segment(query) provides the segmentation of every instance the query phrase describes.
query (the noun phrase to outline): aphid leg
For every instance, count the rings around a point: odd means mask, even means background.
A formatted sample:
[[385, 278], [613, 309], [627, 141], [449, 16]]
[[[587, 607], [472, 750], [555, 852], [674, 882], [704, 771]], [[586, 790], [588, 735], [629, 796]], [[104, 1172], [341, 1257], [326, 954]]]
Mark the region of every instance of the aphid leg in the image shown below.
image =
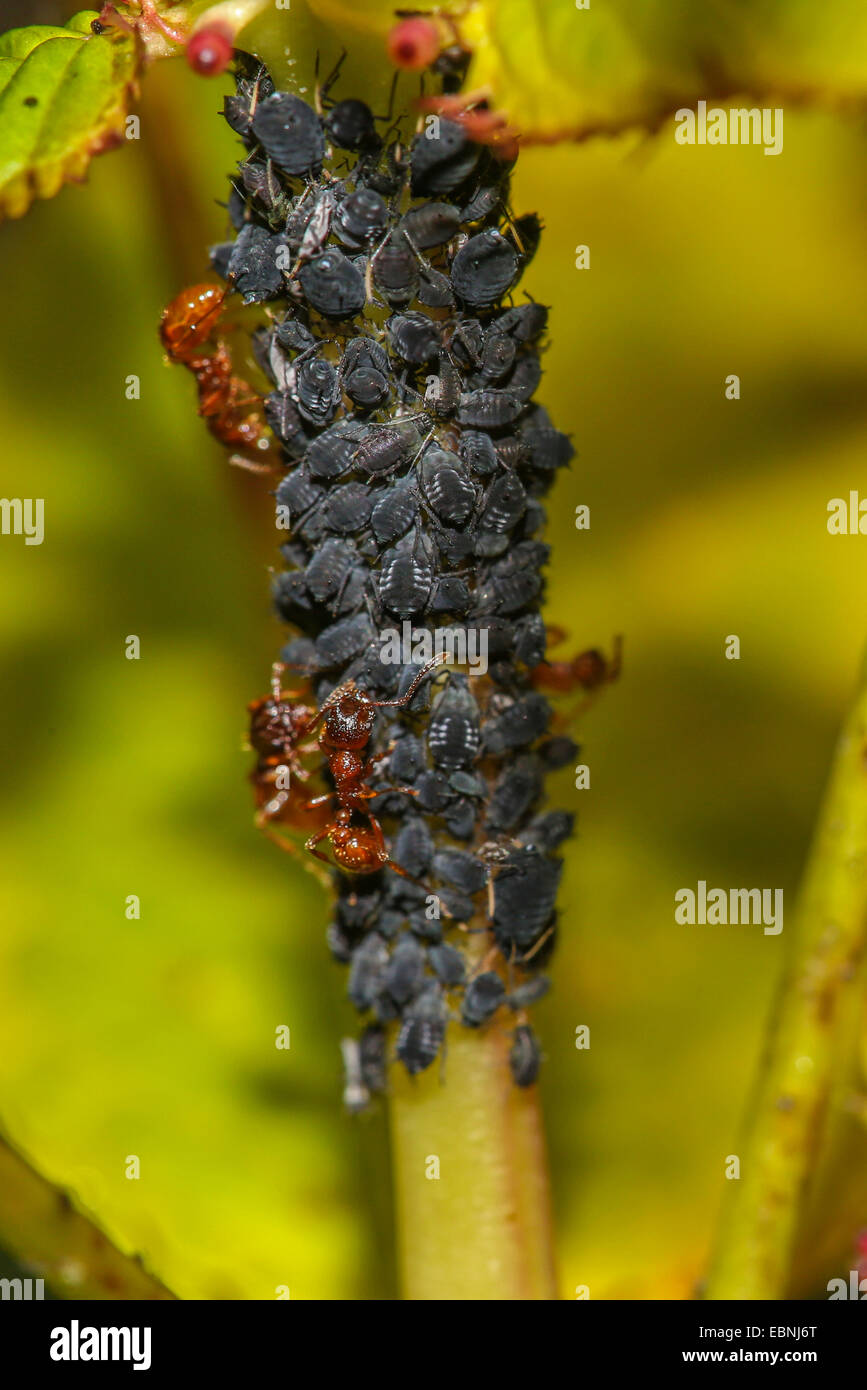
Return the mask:
[[530, 951], [521, 957], [520, 964], [524, 964], [540, 951], [542, 947], [555, 931], [555, 926], [553, 925], [546, 930]]
[[373, 302], [380, 302], [375, 299], [373, 287], [373, 272], [375, 263], [383, 249], [388, 242], [391, 236], [391, 230], [389, 230], [376, 248], [372, 256], [368, 257], [365, 273], [365, 280], [366, 300], [368, 303]]
[[487, 951], [485, 955], [479, 963], [471, 978], [476, 978], [477, 976], [490, 970], [493, 964], [496, 962], [499, 952], [498, 946], [494, 945]]
[[521, 256], [525, 255], [525, 249], [516, 225], [507, 209], [505, 213], [505, 220], [515, 242], [518, 251]]

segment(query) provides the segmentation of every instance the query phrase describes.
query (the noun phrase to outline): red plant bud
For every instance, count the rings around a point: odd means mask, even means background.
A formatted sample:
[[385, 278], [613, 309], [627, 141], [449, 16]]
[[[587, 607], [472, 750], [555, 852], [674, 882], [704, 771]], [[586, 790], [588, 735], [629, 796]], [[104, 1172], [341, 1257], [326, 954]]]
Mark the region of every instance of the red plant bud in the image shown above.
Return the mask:
[[214, 24], [202, 28], [193, 33], [187, 42], [185, 52], [188, 63], [193, 70], [203, 76], [216, 76], [223, 72], [232, 60], [234, 50], [232, 33], [226, 25]]
[[407, 70], [419, 70], [430, 66], [438, 56], [442, 45], [437, 25], [428, 19], [418, 17], [403, 19], [390, 31], [387, 42], [387, 49], [390, 59], [397, 67]]

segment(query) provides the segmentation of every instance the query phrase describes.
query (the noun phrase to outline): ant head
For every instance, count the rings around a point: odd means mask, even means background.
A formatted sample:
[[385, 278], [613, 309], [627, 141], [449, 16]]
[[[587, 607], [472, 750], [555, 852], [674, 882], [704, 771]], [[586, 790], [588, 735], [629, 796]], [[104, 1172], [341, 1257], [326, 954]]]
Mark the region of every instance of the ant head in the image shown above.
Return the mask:
[[574, 659], [573, 666], [574, 676], [580, 686], [591, 690], [604, 683], [608, 670], [608, 664], [603, 654], [597, 649], [591, 649], [581, 653]]
[[272, 695], [253, 702], [249, 707], [250, 717], [249, 742], [256, 753], [266, 757], [282, 754], [287, 748], [295, 743], [308, 720], [310, 712], [304, 705], [290, 703], [284, 699], [277, 699]]
[[369, 740], [375, 719], [375, 707], [368, 697], [360, 692], [343, 695], [326, 714], [324, 728], [324, 742], [333, 747], [346, 750], [356, 750], [364, 747]]

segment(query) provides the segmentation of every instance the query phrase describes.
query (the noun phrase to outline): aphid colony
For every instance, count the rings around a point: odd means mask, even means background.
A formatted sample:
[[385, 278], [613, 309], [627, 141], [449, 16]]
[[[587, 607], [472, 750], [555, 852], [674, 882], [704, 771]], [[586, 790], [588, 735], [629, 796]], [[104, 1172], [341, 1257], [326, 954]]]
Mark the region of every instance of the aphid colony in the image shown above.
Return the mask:
[[[358, 1044], [346, 1043], [347, 1103], [357, 1109], [385, 1085], [387, 1024], [396, 1024], [396, 1053], [411, 1074], [430, 1066], [442, 1048], [449, 1017], [480, 1029], [501, 1009], [513, 1020], [512, 1072], [517, 1085], [533, 1084], [541, 1056], [525, 1010], [548, 988], [542, 969], [553, 948], [556, 895], [563, 862], [554, 853], [572, 829], [568, 814], [541, 810], [546, 772], [574, 760], [575, 744], [551, 731], [552, 709], [536, 684], [545, 673], [546, 632], [539, 612], [545, 562], [543, 495], [574, 450], [531, 397], [539, 384], [547, 311], [514, 288], [539, 242], [540, 221], [510, 211], [508, 170], [494, 149], [472, 142], [457, 120], [428, 120], [404, 138], [359, 100], [331, 101], [332, 78], [309, 104], [296, 94], [276, 91], [265, 69], [239, 54], [235, 95], [226, 100], [225, 117], [247, 147], [228, 200], [235, 239], [211, 249], [212, 266], [226, 283], [226, 302], [264, 306], [252, 351], [272, 390], [254, 402], [224, 356], [218, 409], [205, 409], [210, 358], [226, 352], [217, 328], [223, 293], [212, 287], [199, 328], [183, 297], [162, 329], [169, 353], [193, 368], [208, 420], [255, 467], [278, 440], [285, 474], [276, 487], [278, 514], [291, 520], [282, 555], [288, 567], [274, 582], [275, 610], [297, 633], [283, 650], [271, 693], [250, 705], [259, 824], [285, 846], [302, 829], [311, 853], [331, 866], [338, 893], [329, 949], [348, 968], [350, 1000], [369, 1020]], [[384, 664], [380, 635], [397, 621], [422, 629], [460, 625], [486, 634], [489, 671], [477, 677], [448, 664]]]

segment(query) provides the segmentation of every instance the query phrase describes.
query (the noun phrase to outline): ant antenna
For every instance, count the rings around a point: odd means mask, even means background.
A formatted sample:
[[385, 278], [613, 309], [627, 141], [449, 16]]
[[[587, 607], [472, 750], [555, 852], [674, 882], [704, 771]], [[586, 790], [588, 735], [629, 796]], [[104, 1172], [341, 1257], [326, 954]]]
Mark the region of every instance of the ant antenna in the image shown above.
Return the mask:
[[372, 702], [379, 708], [403, 706], [409, 702], [421, 683], [430, 672], [438, 666], [450, 661], [451, 657], [448, 652], [444, 651], [438, 653], [422, 667], [414, 679], [406, 693], [400, 698], [393, 700]]

